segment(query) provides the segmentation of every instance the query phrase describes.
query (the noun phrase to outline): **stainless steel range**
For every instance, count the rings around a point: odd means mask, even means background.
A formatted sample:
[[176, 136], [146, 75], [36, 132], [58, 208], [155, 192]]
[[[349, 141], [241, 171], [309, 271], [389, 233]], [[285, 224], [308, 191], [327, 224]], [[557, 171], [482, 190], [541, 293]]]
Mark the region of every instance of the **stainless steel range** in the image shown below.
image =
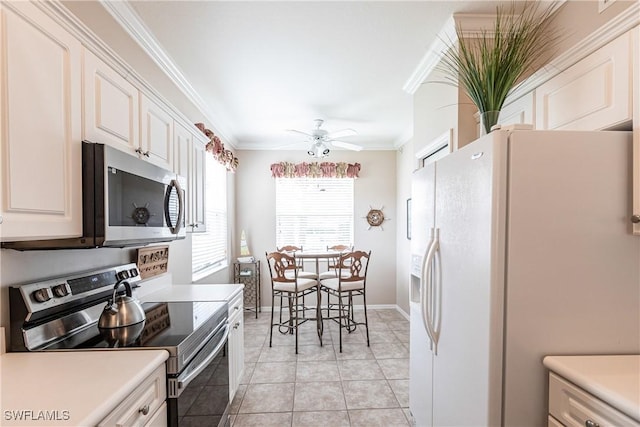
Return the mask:
[[115, 288], [136, 288], [141, 279], [136, 265], [132, 263], [63, 277], [59, 277], [9, 288], [10, 306], [11, 351], [52, 351], [162, 349], [171, 353], [167, 363], [168, 426], [195, 425], [222, 426], [229, 425], [229, 400], [227, 339], [229, 330], [227, 319], [227, 304], [219, 302], [178, 302], [141, 304], [145, 317], [140, 323], [111, 329], [97, 327], [102, 312], [112, 309]]

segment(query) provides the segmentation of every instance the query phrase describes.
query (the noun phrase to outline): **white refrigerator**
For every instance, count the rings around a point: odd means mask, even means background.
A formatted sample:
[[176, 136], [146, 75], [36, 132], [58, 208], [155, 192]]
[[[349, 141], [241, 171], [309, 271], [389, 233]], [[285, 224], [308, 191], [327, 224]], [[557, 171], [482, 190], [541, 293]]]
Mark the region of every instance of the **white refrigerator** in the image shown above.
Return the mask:
[[410, 409], [417, 426], [547, 426], [547, 376], [541, 359], [548, 354], [615, 354], [640, 353], [640, 237], [631, 235], [631, 133], [625, 132], [518, 131], [496, 131], [415, 172], [412, 191], [412, 239], [410, 353]]

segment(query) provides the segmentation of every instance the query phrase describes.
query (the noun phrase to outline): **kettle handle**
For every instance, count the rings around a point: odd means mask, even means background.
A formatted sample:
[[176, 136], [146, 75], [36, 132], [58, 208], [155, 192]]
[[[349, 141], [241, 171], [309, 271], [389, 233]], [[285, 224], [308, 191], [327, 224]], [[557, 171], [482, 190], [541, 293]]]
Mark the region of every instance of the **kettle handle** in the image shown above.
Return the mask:
[[133, 296], [132, 289], [132, 288], [129, 282], [125, 280], [122, 281], [118, 282], [117, 282], [114, 287], [113, 300], [115, 300], [117, 293], [118, 290], [121, 285], [124, 285], [126, 289], [126, 296], [131, 297]]
[[118, 290], [121, 285], [124, 285], [126, 289], [126, 295], [129, 297], [133, 297], [132, 288], [129, 282], [125, 280], [122, 281], [118, 282], [115, 284], [113, 294], [111, 300], [105, 308], [105, 309], [109, 308], [114, 311], [117, 311], [115, 304], [116, 299]]

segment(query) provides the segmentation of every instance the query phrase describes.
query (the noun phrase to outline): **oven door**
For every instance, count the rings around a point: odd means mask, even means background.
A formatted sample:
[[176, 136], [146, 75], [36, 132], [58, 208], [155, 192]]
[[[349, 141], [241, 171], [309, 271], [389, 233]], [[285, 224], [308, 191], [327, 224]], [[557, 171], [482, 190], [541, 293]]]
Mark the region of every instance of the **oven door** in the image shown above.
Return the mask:
[[227, 323], [213, 336], [183, 370], [180, 374], [168, 378], [168, 427], [175, 427], [180, 425], [225, 426], [230, 426], [229, 410], [230, 406], [228, 361], [227, 340], [229, 332], [229, 327]]

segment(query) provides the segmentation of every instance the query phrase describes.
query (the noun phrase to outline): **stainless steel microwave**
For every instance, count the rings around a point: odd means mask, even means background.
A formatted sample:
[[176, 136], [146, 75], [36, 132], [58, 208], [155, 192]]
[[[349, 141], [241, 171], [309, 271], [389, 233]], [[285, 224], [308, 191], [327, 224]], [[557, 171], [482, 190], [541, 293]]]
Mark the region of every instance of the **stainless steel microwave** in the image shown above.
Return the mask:
[[82, 174], [83, 236], [77, 238], [12, 242], [4, 242], [1, 247], [21, 250], [36, 249], [59, 249], [133, 246], [186, 238], [185, 219], [185, 178], [107, 145], [86, 141], [82, 141]]

